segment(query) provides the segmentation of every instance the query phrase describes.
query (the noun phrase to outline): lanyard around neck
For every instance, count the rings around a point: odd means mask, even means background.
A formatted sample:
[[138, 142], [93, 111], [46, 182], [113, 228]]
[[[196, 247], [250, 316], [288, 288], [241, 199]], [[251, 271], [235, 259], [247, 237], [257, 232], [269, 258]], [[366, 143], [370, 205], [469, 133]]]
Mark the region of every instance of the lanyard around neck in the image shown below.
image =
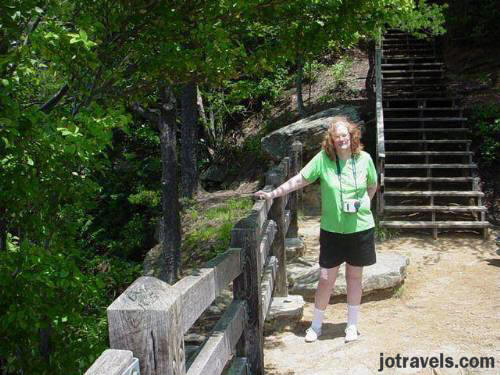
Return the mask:
[[[338, 178], [339, 178], [340, 188], [341, 200], [343, 203], [343, 195], [342, 180], [340, 166], [338, 155], [336, 155], [336, 162]], [[351, 160], [353, 176], [354, 177], [355, 189], [356, 199], [360, 200], [359, 199], [358, 194], [356, 171], [354, 160], [352, 156], [351, 156], [350, 160]]]

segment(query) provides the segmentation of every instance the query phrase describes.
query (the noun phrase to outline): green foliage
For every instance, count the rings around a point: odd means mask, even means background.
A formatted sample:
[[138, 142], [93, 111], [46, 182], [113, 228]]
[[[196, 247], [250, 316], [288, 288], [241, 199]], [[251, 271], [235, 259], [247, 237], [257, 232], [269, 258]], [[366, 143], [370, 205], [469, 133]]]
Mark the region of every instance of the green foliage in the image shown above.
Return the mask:
[[344, 56], [335, 63], [331, 68], [331, 74], [337, 84], [341, 82], [345, 81], [347, 71], [351, 68], [353, 62], [352, 58], [348, 57], [349, 56]]
[[[107, 346], [107, 330], [105, 309], [121, 290], [139, 275], [140, 266], [109, 258], [97, 257], [85, 261], [81, 254], [76, 250], [65, 248], [58, 249], [54, 246], [49, 250], [36, 244], [25, 241], [18, 242], [17, 238], [9, 236], [8, 250], [0, 253], [0, 298], [2, 302], [0, 309], [0, 332], [3, 338], [0, 342], [0, 355], [5, 362], [5, 370], [14, 373], [22, 369], [26, 374], [83, 373]], [[44, 361], [37, 350], [40, 344], [40, 330], [50, 328], [51, 334], [50, 341], [52, 350], [50, 362]]]
[[195, 266], [207, 261], [228, 249], [231, 237], [231, 230], [236, 222], [241, 218], [248, 214], [253, 204], [252, 200], [248, 198], [231, 198], [211, 208], [204, 210], [202, 215], [199, 214], [199, 207], [195, 205], [186, 210], [184, 220], [189, 229], [184, 236], [181, 253], [183, 258], [183, 264], [189, 257], [189, 265]]
[[315, 83], [321, 71], [323, 71], [326, 67], [326, 65], [314, 60], [313, 61], [309, 61], [304, 64], [304, 74], [303, 79], [304, 83]]
[[477, 144], [479, 144], [479, 149], [481, 161], [485, 166], [492, 166], [496, 161], [500, 160], [500, 105], [496, 104], [484, 104], [476, 106], [472, 109], [469, 121], [471, 125], [472, 135]]
[[128, 200], [131, 204], [138, 205], [142, 205], [153, 208], [158, 208], [161, 199], [159, 191], [143, 190], [141, 189], [137, 194], [133, 194], [129, 195]]

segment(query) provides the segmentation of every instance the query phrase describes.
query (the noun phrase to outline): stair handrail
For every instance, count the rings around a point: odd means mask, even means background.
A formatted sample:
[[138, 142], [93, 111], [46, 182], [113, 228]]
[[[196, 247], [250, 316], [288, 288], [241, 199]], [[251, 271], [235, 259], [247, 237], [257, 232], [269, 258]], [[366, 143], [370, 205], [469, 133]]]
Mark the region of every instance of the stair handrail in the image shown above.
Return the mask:
[[376, 42], [375, 55], [375, 76], [376, 80], [375, 84], [376, 92], [376, 118], [377, 130], [376, 134], [377, 138], [376, 145], [376, 160], [380, 187], [377, 192], [377, 212], [380, 216], [384, 210], [384, 189], [385, 159], [384, 118], [382, 100], [382, 82], [381, 71], [382, 49], [382, 36], [380, 35]]

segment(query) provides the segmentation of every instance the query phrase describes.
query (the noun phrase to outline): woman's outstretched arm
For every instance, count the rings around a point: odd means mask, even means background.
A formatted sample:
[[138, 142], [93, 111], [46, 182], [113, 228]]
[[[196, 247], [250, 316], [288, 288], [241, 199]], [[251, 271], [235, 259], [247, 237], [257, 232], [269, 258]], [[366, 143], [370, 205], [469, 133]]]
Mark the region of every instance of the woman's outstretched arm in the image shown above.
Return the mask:
[[271, 192], [265, 192], [261, 190], [254, 193], [254, 196], [260, 199], [273, 199], [282, 196], [299, 189], [304, 187], [310, 184], [299, 172], [298, 174], [291, 178], [287, 181], [275, 189]]

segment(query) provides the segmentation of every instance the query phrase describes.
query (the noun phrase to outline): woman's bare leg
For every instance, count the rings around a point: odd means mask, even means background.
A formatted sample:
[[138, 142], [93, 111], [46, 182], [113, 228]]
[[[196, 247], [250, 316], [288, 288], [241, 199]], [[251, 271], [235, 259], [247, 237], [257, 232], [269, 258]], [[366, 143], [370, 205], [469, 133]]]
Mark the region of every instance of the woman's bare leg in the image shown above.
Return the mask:
[[361, 301], [362, 291], [362, 275], [363, 267], [359, 267], [350, 265], [346, 263], [346, 272], [347, 294], [347, 301], [348, 305], [359, 305]]
[[320, 268], [320, 276], [317, 288], [315, 294], [315, 308], [319, 310], [325, 310], [329, 302], [330, 296], [335, 283], [339, 267], [338, 265], [337, 267], [326, 269], [328, 268]]

